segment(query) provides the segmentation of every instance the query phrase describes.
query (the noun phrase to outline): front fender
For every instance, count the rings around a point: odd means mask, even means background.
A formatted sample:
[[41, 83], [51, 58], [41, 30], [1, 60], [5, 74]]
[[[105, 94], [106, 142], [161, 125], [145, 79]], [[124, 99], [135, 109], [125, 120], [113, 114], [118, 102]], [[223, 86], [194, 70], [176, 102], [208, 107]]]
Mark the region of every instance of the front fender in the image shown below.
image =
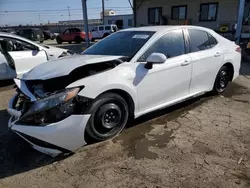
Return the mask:
[[[126, 77], [122, 77], [122, 76], [117, 78], [117, 76], [115, 77], [109, 70], [107, 73], [99, 74], [84, 78], [77, 81], [73, 83], [66, 87], [69, 88], [83, 86], [85, 87], [78, 93], [78, 95], [94, 99], [101, 94], [108, 91], [116, 89], [124, 91], [130, 95], [134, 103], [135, 107], [135, 114], [138, 108], [137, 97], [137, 92], [136, 88], [133, 84], [133, 83], [132, 79], [126, 79]], [[106, 74], [109, 73], [111, 74]]]

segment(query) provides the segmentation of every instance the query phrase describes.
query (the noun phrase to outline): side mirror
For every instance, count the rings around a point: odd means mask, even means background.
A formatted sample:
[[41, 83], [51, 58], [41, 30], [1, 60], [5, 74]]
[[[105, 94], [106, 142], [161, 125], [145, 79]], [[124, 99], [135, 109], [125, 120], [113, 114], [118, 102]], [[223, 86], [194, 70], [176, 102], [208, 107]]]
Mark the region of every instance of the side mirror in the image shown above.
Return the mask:
[[162, 53], [153, 53], [147, 58], [146, 62], [148, 63], [145, 64], [145, 68], [147, 69], [151, 69], [153, 68], [153, 64], [163, 64], [167, 59], [166, 55], [165, 55]]

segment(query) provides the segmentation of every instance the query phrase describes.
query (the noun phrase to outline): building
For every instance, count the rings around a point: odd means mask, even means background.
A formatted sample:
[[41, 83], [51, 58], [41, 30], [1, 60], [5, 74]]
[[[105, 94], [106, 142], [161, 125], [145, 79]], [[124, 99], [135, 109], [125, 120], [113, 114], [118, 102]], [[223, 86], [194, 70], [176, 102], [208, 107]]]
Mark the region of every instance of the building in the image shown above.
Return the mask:
[[[112, 16], [116, 15], [115, 11], [114, 11], [111, 9], [108, 9], [104, 10], [104, 16]], [[100, 14], [101, 19], [103, 19], [103, 10]]]
[[[79, 25], [77, 24], [81, 25], [84, 24], [84, 20], [83, 19], [81, 20], [70, 20], [62, 21], [58, 21], [58, 24], [67, 25]], [[97, 25], [102, 23], [101, 19], [89, 19], [88, 22], [89, 25]]]
[[104, 18], [104, 23], [105, 25], [112, 24], [116, 24], [119, 29], [124, 29], [128, 28], [133, 27], [133, 15], [131, 14], [125, 14], [127, 15], [122, 15], [106, 16]]
[[[184, 24], [197, 25], [207, 27], [216, 30], [220, 31], [222, 25], [227, 26], [227, 31], [232, 31], [233, 26], [237, 23], [241, 23], [243, 18], [243, 30], [247, 28], [249, 31], [249, 27], [247, 27], [250, 23], [247, 18], [249, 17], [250, 4], [250, 0], [188, 0], [143, 0], [145, 1], [138, 0], [134, 0], [134, 7], [136, 7], [135, 18], [136, 22], [136, 26], [155, 25], [171, 25]], [[239, 25], [239, 31], [242, 24], [237, 24], [237, 28]]]

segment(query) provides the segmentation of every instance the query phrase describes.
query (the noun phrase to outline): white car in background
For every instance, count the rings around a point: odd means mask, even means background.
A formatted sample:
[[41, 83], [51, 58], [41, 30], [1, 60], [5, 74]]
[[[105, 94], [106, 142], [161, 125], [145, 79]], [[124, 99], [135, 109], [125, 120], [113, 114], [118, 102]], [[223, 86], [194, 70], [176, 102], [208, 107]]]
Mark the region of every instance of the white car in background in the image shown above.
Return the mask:
[[117, 25], [112, 24], [110, 25], [103, 25], [95, 26], [91, 31], [92, 37], [92, 41], [94, 41], [96, 39], [101, 39], [107, 37], [109, 35], [118, 31], [118, 29]]
[[209, 29], [193, 26], [155, 26], [129, 29], [118, 32], [100, 41], [84, 51], [82, 55], [69, 57], [42, 64], [27, 73], [20, 79], [14, 79], [19, 89], [9, 103], [8, 111], [10, 114], [9, 127], [17, 134], [30, 143], [32, 147], [44, 153], [55, 156], [63, 152], [71, 152], [86, 144], [85, 137], [100, 141], [109, 139], [122, 131], [128, 122], [129, 118], [136, 118], [152, 111], [169, 106], [211, 91], [218, 94], [223, 92], [230, 81], [234, 80], [239, 74], [241, 58], [240, 47]]
[[64, 49], [45, 45], [40, 45], [25, 38], [12, 34], [5, 33], [0, 31], [0, 80], [11, 79], [16, 77], [20, 77], [27, 72], [36, 66], [42, 63], [62, 57], [72, 54], [70, 52]]

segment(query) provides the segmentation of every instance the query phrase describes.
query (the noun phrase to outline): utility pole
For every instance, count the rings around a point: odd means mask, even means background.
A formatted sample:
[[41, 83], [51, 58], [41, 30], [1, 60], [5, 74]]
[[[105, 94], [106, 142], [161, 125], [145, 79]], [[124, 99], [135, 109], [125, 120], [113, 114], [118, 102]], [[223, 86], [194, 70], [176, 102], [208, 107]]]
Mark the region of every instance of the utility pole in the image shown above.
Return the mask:
[[105, 9], [104, 0], [102, 0], [102, 16], [103, 20], [101, 21], [103, 21], [103, 25], [104, 25], [104, 21], [105, 13]]
[[240, 0], [239, 5], [238, 15], [237, 24], [235, 39], [237, 44], [239, 44], [241, 36], [242, 26], [243, 16], [244, 14], [245, 0]]
[[88, 22], [87, 8], [87, 4], [86, 1], [88, 0], [82, 0], [82, 7], [83, 15], [84, 25], [84, 29], [86, 36], [85, 34], [86, 38], [85, 38], [86, 40], [86, 48], [90, 47], [89, 46], [89, 37]]
[[38, 14], [39, 20], [39, 24], [41, 24], [41, 21], [40, 14]]
[[68, 6], [67, 5], [68, 11], [69, 20], [71, 20], [71, 18], [70, 7]]

